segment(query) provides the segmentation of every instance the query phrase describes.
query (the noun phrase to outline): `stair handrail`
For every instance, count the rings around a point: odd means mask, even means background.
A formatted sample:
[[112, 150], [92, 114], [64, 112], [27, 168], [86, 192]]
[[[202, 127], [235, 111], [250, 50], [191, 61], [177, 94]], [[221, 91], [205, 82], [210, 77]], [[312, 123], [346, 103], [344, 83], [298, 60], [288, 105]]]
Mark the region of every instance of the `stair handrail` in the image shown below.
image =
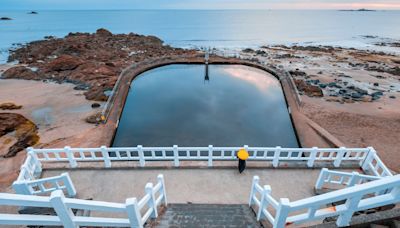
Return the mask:
[[389, 170], [383, 162], [378, 155], [376, 151], [373, 147], [368, 147], [368, 154], [361, 165], [361, 167], [365, 173], [371, 173], [372, 175], [384, 177], [389, 176], [393, 176], [392, 172]]
[[[145, 189], [146, 193], [144, 197], [138, 202], [136, 198], [130, 198], [126, 199], [125, 203], [116, 203], [101, 201], [86, 200], [71, 198], [66, 198], [62, 190], [58, 190], [52, 191], [51, 196], [37, 196], [16, 194], [0, 193], [0, 205], [29, 207], [54, 208], [56, 215], [9, 214], [0, 213], [0, 225], [39, 225], [72, 227], [87, 226], [116, 227], [136, 227], [143, 228], [143, 226], [150, 217], [155, 219], [158, 215], [156, 208], [162, 204], [167, 205], [167, 201], [164, 178], [161, 173], [157, 178], [158, 182], [154, 187], [151, 182], [147, 184]], [[73, 214], [72, 209], [77, 209], [93, 211], [102, 211], [114, 213], [123, 213], [127, 215], [127, 218], [95, 217], [87, 217]], [[149, 209], [142, 216], [141, 211], [146, 205]]]
[[[267, 210], [268, 206], [269, 205], [270, 205], [277, 211], [279, 207], [279, 203], [272, 197], [271, 192], [271, 187], [268, 185], [261, 186], [259, 183], [259, 176], [254, 176], [253, 178], [250, 196], [249, 202], [249, 206], [252, 207], [256, 205], [257, 209], [256, 213], [257, 221], [259, 221], [264, 218], [268, 219], [272, 225], [273, 223], [274, 225], [275, 220], [274, 216]], [[256, 198], [258, 193], [260, 195], [260, 199]]]
[[59, 175], [45, 178], [41, 178], [32, 180], [16, 181], [13, 182], [12, 187], [17, 194], [34, 195], [43, 195], [47, 193], [51, 193], [52, 191], [59, 190], [65, 190], [69, 198], [70, 197], [76, 197], [76, 190], [74, 185], [68, 173], [66, 172]]
[[[355, 212], [392, 204], [400, 203], [400, 175], [393, 176], [389, 176], [373, 181], [323, 194], [306, 198], [292, 202], [285, 198], [281, 198], [279, 202], [277, 211], [272, 223], [274, 228], [279, 228], [292, 223], [298, 224], [324, 219], [324, 218], [338, 216], [336, 223], [338, 227], [348, 226], [354, 213]], [[336, 206], [328, 207], [325, 205], [339, 202], [344, 200], [344, 203]], [[290, 215], [291, 214], [306, 210], [307, 212], [294, 215]], [[266, 206], [265, 200], [263, 205], [260, 200], [260, 207], [265, 208]], [[251, 196], [251, 200], [255, 192], [252, 187]], [[374, 194], [378, 192], [383, 194]]]
[[321, 170], [315, 185], [315, 189], [319, 190], [322, 189], [323, 185], [327, 183], [344, 186], [349, 187], [351, 187], [355, 185], [365, 183], [367, 182], [381, 179], [383, 177], [363, 174], [359, 174], [361, 173], [355, 171], [351, 172], [345, 172], [341, 171], [331, 170], [327, 168], [326, 168], [321, 169]]

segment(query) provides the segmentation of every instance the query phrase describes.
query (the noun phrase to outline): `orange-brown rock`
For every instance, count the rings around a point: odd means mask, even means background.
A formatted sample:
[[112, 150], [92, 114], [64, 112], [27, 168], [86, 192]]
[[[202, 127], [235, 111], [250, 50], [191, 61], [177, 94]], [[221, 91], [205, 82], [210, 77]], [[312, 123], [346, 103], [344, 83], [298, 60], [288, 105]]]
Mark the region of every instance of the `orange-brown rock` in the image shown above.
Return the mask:
[[92, 100], [103, 101], [108, 98], [103, 92], [112, 89], [118, 77], [122, 70], [132, 64], [159, 57], [188, 55], [197, 53], [197, 51], [174, 48], [163, 44], [163, 41], [156, 37], [152, 36], [143, 36], [132, 33], [128, 34], [114, 34], [104, 29], [99, 29], [96, 33], [92, 34], [88, 33], [71, 33], [63, 38], [55, 38], [32, 42], [10, 53], [9, 61], [17, 60], [23, 64], [28, 64], [29, 67], [35, 67], [39, 70], [35, 73], [28, 68], [10, 69], [5, 78], [10, 78], [33, 79], [38, 80], [45, 79], [55, 81], [60, 83], [67, 82], [76, 84], [78, 88], [89, 88], [85, 94], [86, 98]]
[[[7, 141], [13, 142], [13, 144], [9, 146], [7, 151], [0, 151], [0, 156], [5, 158], [14, 156], [20, 151], [30, 146], [34, 145], [39, 141], [38, 130], [35, 124], [21, 115], [16, 113], [0, 113], [0, 138], [8, 136], [9, 138]], [[16, 140], [12, 140], [13, 137]]]
[[22, 107], [21, 105], [17, 105], [11, 102], [8, 102], [0, 104], [0, 109], [3, 110], [12, 110], [21, 109]]
[[76, 69], [79, 65], [83, 64], [83, 61], [78, 57], [73, 56], [69, 55], [62, 55], [49, 63], [47, 66], [47, 71], [59, 71], [72, 70]]
[[323, 93], [321, 89], [321, 88], [317, 87], [319, 86], [311, 85], [307, 84], [304, 80], [296, 79], [295, 78], [295, 83], [299, 91], [303, 92], [307, 95], [313, 97], [323, 97]]
[[2, 74], [2, 78], [8, 79], [9, 78], [18, 78], [30, 80], [35, 80], [39, 79], [39, 75], [35, 72], [28, 68], [23, 66], [16, 66], [18, 67], [13, 67], [7, 70]]

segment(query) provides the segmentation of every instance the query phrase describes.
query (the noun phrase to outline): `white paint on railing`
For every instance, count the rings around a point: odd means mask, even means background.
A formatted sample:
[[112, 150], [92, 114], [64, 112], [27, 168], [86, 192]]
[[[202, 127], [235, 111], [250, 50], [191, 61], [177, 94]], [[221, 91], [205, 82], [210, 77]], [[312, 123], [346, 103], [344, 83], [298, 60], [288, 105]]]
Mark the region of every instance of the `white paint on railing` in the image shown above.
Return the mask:
[[370, 147], [368, 147], [369, 152], [368, 153], [367, 157], [365, 158], [363, 162], [360, 162], [360, 165], [365, 172], [369, 172], [373, 174], [374, 175], [383, 177], [387, 176], [391, 176], [393, 175], [391, 172], [385, 165], [381, 160], [377, 154], [377, 153], [374, 148]]
[[358, 161], [361, 165], [370, 152], [370, 148], [291, 148], [271, 147], [249, 147], [246, 145], [242, 147], [214, 147], [211, 145], [207, 147], [179, 147], [175, 145], [172, 147], [143, 147], [139, 145], [136, 147], [113, 147], [111, 148], [103, 146], [99, 148], [72, 148], [68, 147], [57, 149], [31, 149], [30, 151], [37, 156], [38, 160], [42, 162], [69, 162], [71, 168], [78, 167], [78, 162], [91, 161], [103, 161], [105, 167], [111, 167], [113, 161], [138, 161], [141, 167], [145, 166], [147, 161], [171, 161], [175, 167], [180, 166], [180, 161], [207, 161], [209, 166], [213, 166], [213, 161], [237, 160], [236, 154], [239, 149], [246, 148], [250, 155], [248, 161], [262, 161], [271, 162], [274, 167], [279, 167], [280, 162], [296, 161], [299, 162], [306, 162], [308, 167], [314, 167], [315, 163], [320, 161], [331, 162], [338, 168], [342, 162], [349, 161]]
[[14, 190], [17, 194], [32, 195], [43, 195], [47, 193], [51, 193], [52, 191], [59, 190], [65, 190], [69, 197], [74, 197], [76, 194], [76, 190], [68, 173], [62, 173], [61, 175], [52, 177], [38, 179], [28, 180], [22, 180], [13, 182], [12, 186]]
[[362, 184], [371, 181], [378, 180], [382, 178], [381, 176], [376, 176], [361, 174], [358, 172], [344, 172], [340, 171], [330, 170], [326, 168], [323, 168], [320, 173], [315, 186], [316, 189], [322, 189], [323, 185], [327, 183], [340, 185], [348, 187], [351, 187], [358, 184]]
[[[257, 219], [265, 217], [270, 221], [274, 228], [284, 227], [287, 224], [292, 223], [299, 224], [323, 219], [329, 217], [338, 216], [336, 224], [338, 227], [348, 226], [352, 217], [355, 212], [396, 203], [400, 202], [400, 175], [379, 178], [378, 180], [372, 181], [320, 195], [307, 198], [292, 202], [285, 198], [281, 198], [278, 205], [271, 204], [276, 211], [275, 218], [266, 209], [268, 203], [276, 201], [270, 199], [266, 202], [265, 198], [272, 198], [270, 195], [270, 187], [267, 185], [261, 188], [258, 177], [254, 177], [251, 192], [249, 206], [256, 205], [260, 208], [257, 213]], [[339, 206], [329, 207], [325, 205], [341, 201], [345, 202]], [[256, 193], [262, 194], [261, 200], [257, 200]], [[373, 194], [379, 192], [382, 194]]]
[[[38, 207], [53, 208], [57, 215], [52, 216], [48, 215], [14, 214], [0, 214], [0, 225], [46, 225], [70, 227], [90, 226], [113, 227], [137, 227], [142, 228], [149, 217], [157, 217], [157, 207], [162, 204], [167, 205], [164, 177], [160, 174], [157, 178], [158, 181], [154, 188], [150, 182], [146, 186], [146, 195], [138, 202], [136, 198], [130, 198], [125, 201], [125, 204], [67, 198], [66, 198], [61, 190], [56, 190], [52, 192], [50, 197], [40, 196], [33, 196], [14, 194], [0, 193], [0, 205], [5, 206]], [[103, 211], [113, 213], [124, 212], [128, 218], [91, 217], [87, 217], [77, 216], [72, 213], [72, 209], [78, 209], [94, 211]], [[143, 215], [141, 214], [141, 210], [146, 206], [149, 210]]]

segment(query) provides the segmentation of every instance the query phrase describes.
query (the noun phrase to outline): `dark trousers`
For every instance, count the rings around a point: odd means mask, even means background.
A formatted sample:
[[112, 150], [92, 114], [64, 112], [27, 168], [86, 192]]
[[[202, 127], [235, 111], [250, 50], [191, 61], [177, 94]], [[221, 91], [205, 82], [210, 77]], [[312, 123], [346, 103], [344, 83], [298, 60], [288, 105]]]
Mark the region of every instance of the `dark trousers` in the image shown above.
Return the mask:
[[245, 170], [246, 166], [246, 161], [244, 160], [239, 159], [238, 168], [240, 173], [241, 173]]

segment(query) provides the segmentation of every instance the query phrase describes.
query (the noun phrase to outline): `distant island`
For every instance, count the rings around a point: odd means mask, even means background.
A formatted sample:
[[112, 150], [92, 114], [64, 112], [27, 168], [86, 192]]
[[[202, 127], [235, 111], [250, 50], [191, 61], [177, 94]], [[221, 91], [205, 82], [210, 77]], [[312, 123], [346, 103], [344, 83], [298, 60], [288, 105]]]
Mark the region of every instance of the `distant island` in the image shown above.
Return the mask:
[[366, 9], [362, 8], [363, 9], [356, 9], [342, 10], [338, 10], [341, 11], [353, 11], [364, 12], [377, 11], [375, 10]]

